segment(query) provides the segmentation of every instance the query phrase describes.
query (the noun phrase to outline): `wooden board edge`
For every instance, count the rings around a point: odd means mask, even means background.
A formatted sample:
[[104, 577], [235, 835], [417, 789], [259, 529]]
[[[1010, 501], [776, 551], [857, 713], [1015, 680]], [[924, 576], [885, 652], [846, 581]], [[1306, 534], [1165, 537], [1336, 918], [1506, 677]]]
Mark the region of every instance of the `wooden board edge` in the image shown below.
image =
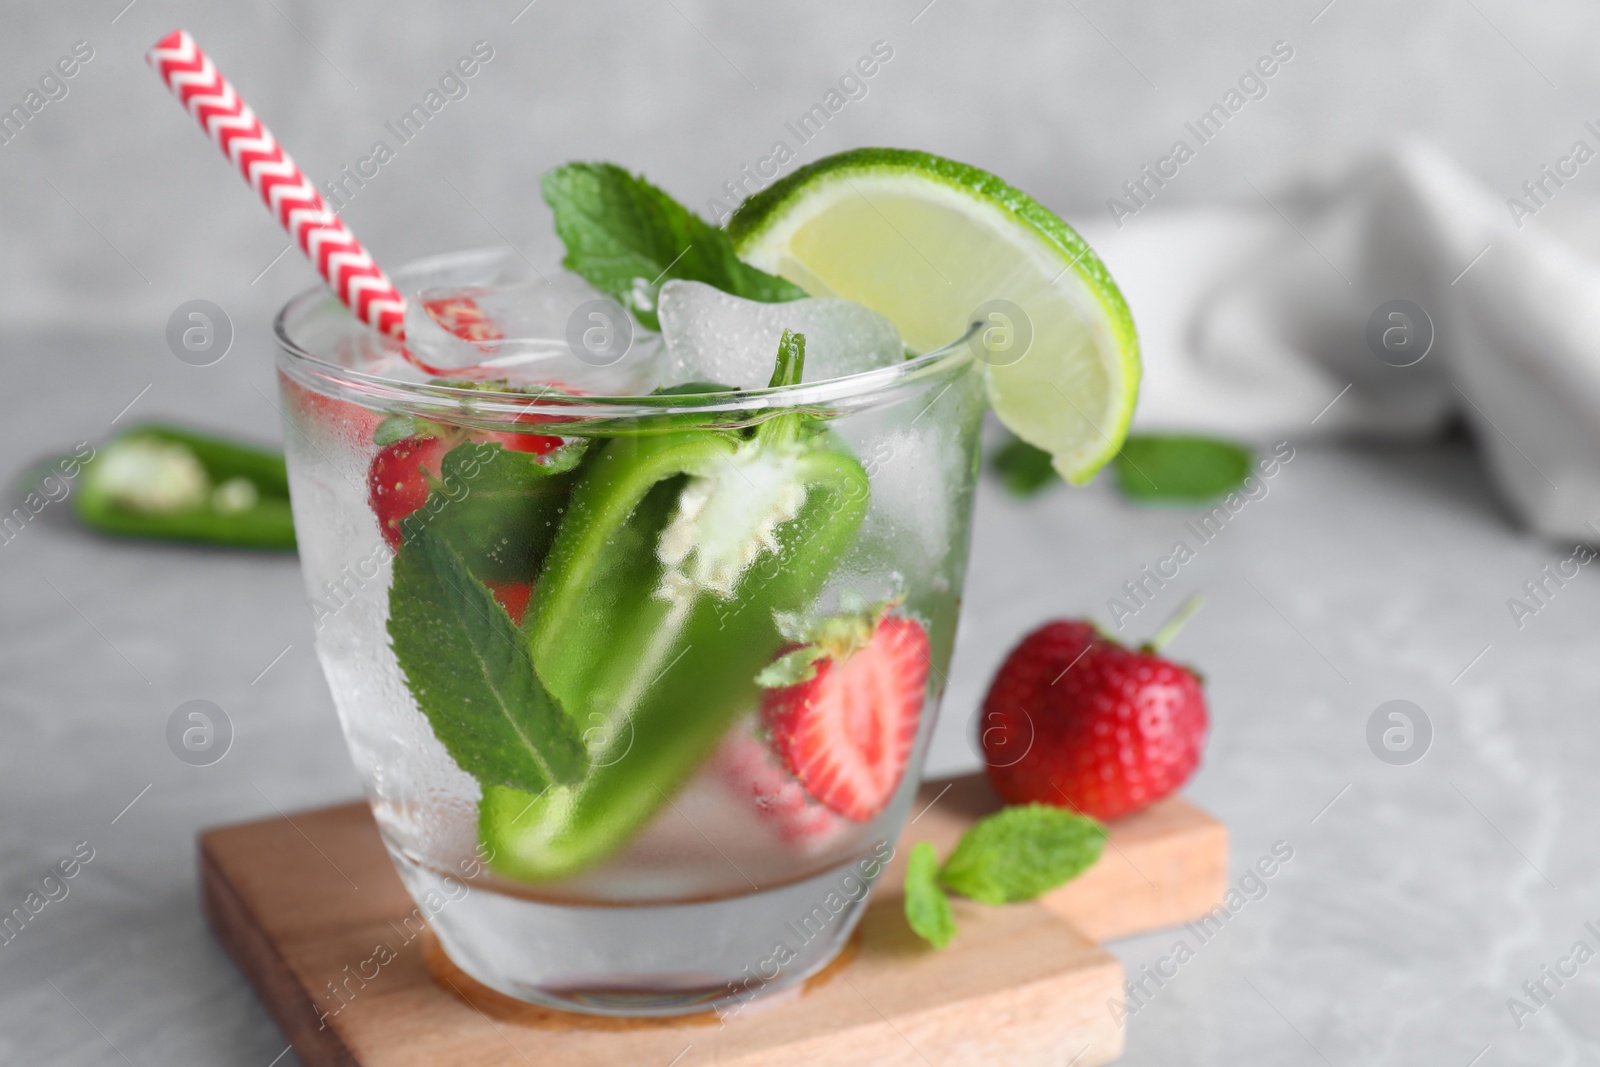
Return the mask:
[[319, 1016], [315, 1005], [277, 945], [230, 881], [211, 851], [208, 840], [216, 831], [207, 831], [198, 838], [201, 909], [211, 930], [257, 996], [280, 1031], [308, 1067], [362, 1067], [356, 1057], [332, 1029], [318, 1029], [312, 1022]]
[[[254, 850], [237, 833], [285, 822], [286, 817], [270, 817], [204, 831], [197, 840], [202, 910], [215, 936], [260, 998], [283, 1035], [309, 1067], [362, 1067], [355, 1049], [366, 1055], [362, 1035], [318, 1026], [319, 1010], [306, 976], [296, 968], [294, 947], [277, 944], [267, 923], [274, 913], [260, 897], [264, 885], [250, 873]], [[1036, 904], [1081, 937], [1097, 942], [1176, 925], [1206, 915], [1224, 896], [1228, 883], [1228, 833], [1225, 825], [1194, 805], [1183, 802], [1185, 817], [1176, 824], [1170, 819], [1161, 824], [1171, 833], [1136, 836], [1123, 842], [1131, 859], [1144, 864], [1152, 877], [1134, 880], [1128, 872], [1105, 871], [1105, 884], [1096, 886], [1086, 877], [1085, 899], [1053, 907], [1048, 895]], [[897, 1025], [940, 1030], [940, 1016], [918, 1010], [907, 1016], [896, 1015]], [[1113, 1060], [1119, 1052], [1097, 1039], [1087, 1059], [1077, 1061], [1080, 1067]], [[339, 816], [370, 808], [362, 800], [315, 810], [321, 814]], [[1004, 1018], [1016, 991], [1008, 991], [990, 1002], [987, 1011]], [[1129, 924], [1126, 907], [1134, 901], [1147, 912], [1144, 921]], [[1114, 1038], [1098, 1022], [1092, 1028], [1119, 1047], [1125, 1031], [1118, 1027]], [[1100, 910], [1088, 923], [1071, 913], [1087, 904]], [[1115, 967], [1114, 982], [1120, 991], [1122, 967], [1108, 954]], [[1047, 981], [1029, 994], [1048, 996]], [[881, 887], [897, 897], [898, 882]], [[1168, 878], [1157, 874], [1157, 867], [1164, 863]], [[1180, 872], [1186, 872], [1180, 885], [1171, 881]], [[1120, 900], [1124, 906], [1107, 905], [1107, 900]], [[826, 1055], [816, 1063], [831, 1063]], [[1102, 981], [1097, 973], [1090, 984]]]
[[[1057, 1047], [1041, 1054], [1040, 1066], [1065, 1063], [1075, 1067], [1097, 1067], [1119, 1060], [1125, 1051], [1126, 1028], [1118, 1026], [1108, 1011], [1102, 1014], [1099, 998], [1112, 999], [1122, 995], [1126, 969], [1115, 955], [1096, 945], [1101, 959], [1094, 965], [1081, 968], [1071, 973], [1043, 978], [970, 1000], [968, 1005], [973, 1014], [1000, 1021], [999, 1026], [1015, 1025], [1020, 1016], [1032, 1015], [1034, 1031], [1060, 1028], [1059, 1006], [1067, 986], [1084, 990], [1085, 1008], [1076, 1021], [1079, 1028], [1072, 1041], [1084, 1040], [1086, 1044], [1073, 1048]], [[939, 1025], [923, 1012], [905, 1018], [898, 1024], [911, 1035], [924, 1025]], [[1021, 1062], [1016, 1060], [996, 1061], [986, 1035], [984, 1047], [972, 1049], [969, 1062]], [[1044, 1033], [1039, 1033], [1041, 1051], [1047, 1047]], [[962, 1046], [946, 1046], [947, 1055]], [[1021, 1051], [1014, 1048], [1007, 1052], [1014, 1057]]]
[[[1204, 917], [1223, 900], [1229, 884], [1229, 836], [1227, 826], [1199, 808], [1194, 809], [1207, 820], [1188, 831], [1185, 841], [1162, 842], [1161, 849], [1168, 851], [1180, 848], [1190, 867], [1184, 880], [1174, 881], [1158, 878], [1156, 885], [1140, 885], [1123, 877], [1120, 892], [1141, 899], [1139, 908], [1121, 909], [1103, 904], [1086, 906], [1080, 895], [1085, 889], [1098, 896], [1105, 888], [1086, 879], [1082, 886], [1070, 882], [1040, 898], [1040, 903], [1098, 943], [1158, 932]], [[1147, 859], [1144, 849], [1131, 850], [1142, 859]], [[1122, 856], [1123, 861], [1133, 864], [1130, 857]]]

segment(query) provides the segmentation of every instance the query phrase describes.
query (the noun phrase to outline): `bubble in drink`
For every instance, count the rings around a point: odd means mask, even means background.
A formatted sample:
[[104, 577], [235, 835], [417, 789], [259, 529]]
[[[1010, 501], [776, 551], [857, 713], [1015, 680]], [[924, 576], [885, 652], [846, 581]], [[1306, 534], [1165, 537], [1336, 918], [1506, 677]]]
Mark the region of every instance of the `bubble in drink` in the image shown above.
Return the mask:
[[905, 349], [892, 322], [863, 306], [836, 298], [809, 298], [781, 303], [765, 303], [741, 299], [699, 282], [672, 280], [661, 288], [659, 312], [666, 348], [666, 370], [672, 384], [694, 381], [716, 382], [740, 388], [766, 387], [772, 372], [772, 358], [785, 328], [806, 335], [805, 382], [823, 381], [898, 363], [905, 358]]

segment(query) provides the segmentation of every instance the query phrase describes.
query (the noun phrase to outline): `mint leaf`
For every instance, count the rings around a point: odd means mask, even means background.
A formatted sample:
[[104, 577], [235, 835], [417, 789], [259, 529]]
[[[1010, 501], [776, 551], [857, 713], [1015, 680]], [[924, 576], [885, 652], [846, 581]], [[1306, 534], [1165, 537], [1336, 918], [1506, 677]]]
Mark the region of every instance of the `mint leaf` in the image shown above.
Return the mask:
[[501, 445], [467, 442], [448, 451], [441, 462], [439, 483], [433, 490], [422, 514], [433, 517], [425, 524], [450, 544], [476, 578], [497, 582], [527, 582], [536, 577], [553, 541], [576, 475], [574, 471], [584, 452], [585, 445], [568, 445], [544, 457], [504, 449]]
[[999, 475], [1002, 483], [1013, 495], [1023, 498], [1031, 497], [1060, 481], [1059, 475], [1053, 470], [1051, 454], [1017, 437], [1013, 437], [996, 452], [990, 464]]
[[1113, 463], [1119, 489], [1129, 498], [1140, 501], [1203, 502], [1222, 496], [1240, 486], [1251, 472], [1253, 457], [1249, 448], [1226, 440], [1202, 435], [1166, 434], [1162, 435], [1129, 435]]
[[904, 911], [912, 930], [939, 949], [944, 948], [954, 936], [956, 929], [950, 902], [938, 886], [938, 860], [936, 851], [931, 843], [924, 841], [916, 844], [909, 855], [904, 890]]
[[487, 589], [472, 577], [459, 554], [431, 528], [424, 527], [402, 543], [394, 562], [388, 633], [407, 685], [434, 732], [456, 763], [484, 785], [502, 785], [537, 794], [553, 783], [571, 783], [585, 770], [585, 751], [573, 724], [536, 676], [521, 633]]
[[1007, 807], [971, 826], [947, 859], [939, 876], [945, 886], [971, 899], [992, 905], [1033, 899], [1082, 873], [1098, 859], [1107, 836], [1104, 826], [1095, 820], [1063, 809], [1041, 804]]
[[541, 184], [543, 195], [553, 211], [555, 229], [567, 249], [562, 264], [628, 308], [645, 328], [657, 330], [656, 302], [659, 286], [672, 277], [700, 281], [737, 296], [765, 302], [780, 302], [804, 297], [806, 292], [789, 282], [740, 261], [727, 234], [698, 217], [659, 188], [611, 163], [570, 163], [544, 174]]

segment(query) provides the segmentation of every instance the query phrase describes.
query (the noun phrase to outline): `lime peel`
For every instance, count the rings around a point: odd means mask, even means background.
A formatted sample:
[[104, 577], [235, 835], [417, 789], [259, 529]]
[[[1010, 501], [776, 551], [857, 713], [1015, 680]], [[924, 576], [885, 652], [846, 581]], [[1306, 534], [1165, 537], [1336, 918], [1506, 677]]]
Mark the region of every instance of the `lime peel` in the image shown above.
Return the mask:
[[1132, 418], [1140, 374], [1137, 337], [1127, 304], [1102, 262], [1072, 228], [1035, 200], [986, 171], [911, 149], [867, 148], [841, 153], [808, 165], [748, 199], [729, 220], [728, 231], [741, 257], [818, 295], [836, 295], [865, 304], [894, 321], [911, 348], [926, 352], [965, 334], [973, 311], [998, 298], [1018, 306], [1031, 329], [1031, 345], [1011, 363], [988, 357], [985, 369], [991, 403], [1001, 420], [1020, 438], [1051, 453], [1053, 466], [1068, 482], [1085, 483], [1118, 452]]

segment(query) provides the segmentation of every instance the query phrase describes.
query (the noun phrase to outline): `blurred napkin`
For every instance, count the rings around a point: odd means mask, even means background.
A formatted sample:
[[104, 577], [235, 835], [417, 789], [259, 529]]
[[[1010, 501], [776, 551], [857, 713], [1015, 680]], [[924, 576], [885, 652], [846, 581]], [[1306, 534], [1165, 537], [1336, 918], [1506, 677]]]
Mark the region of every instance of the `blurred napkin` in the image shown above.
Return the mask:
[[1547, 181], [1540, 206], [1519, 189], [1519, 200], [1539, 210], [1516, 221], [1504, 195], [1486, 188], [1432, 148], [1409, 144], [1358, 166], [1336, 180], [1287, 189], [1259, 187], [1246, 207], [1158, 211], [1154, 204], [1116, 227], [1107, 221], [1083, 227], [1123, 287], [1136, 316], [1147, 364], [1136, 426], [1145, 429], [1197, 429], [1264, 441], [1338, 433], [1406, 440], [1434, 435], [1458, 412], [1471, 425], [1493, 482], [1512, 511], [1531, 528], [1550, 537], [1600, 540], [1600, 395], [1600, 205], [1583, 197], [1573, 178], [1560, 188]]

